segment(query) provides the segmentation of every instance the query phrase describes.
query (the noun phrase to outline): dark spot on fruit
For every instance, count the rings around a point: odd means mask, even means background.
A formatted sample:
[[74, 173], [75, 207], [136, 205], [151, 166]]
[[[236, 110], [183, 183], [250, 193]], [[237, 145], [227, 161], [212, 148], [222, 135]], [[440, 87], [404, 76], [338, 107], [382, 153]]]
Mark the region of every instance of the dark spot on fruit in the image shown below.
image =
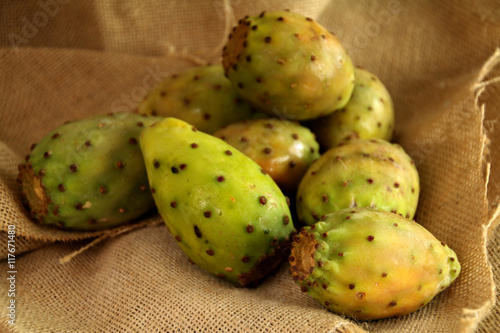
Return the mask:
[[75, 208], [78, 210], [82, 210], [83, 209], [83, 205], [81, 203], [77, 202], [75, 205]]
[[302, 286], [301, 289], [302, 292], [307, 292], [308, 291], [308, 287], [306, 286]]
[[313, 153], [315, 152], [315, 149], [312, 147], [310, 147], [310, 152]]
[[244, 87], [242, 83], [240, 83], [242, 82], [238, 83], [237, 87], [238, 85], [238, 88], [243, 89], [243, 87]]
[[260, 171], [263, 173], [261, 174], [267, 175], [267, 171], [265, 169], [261, 168]]
[[382, 277], [385, 277], [383, 278], [387, 277], [387, 273], [385, 272], [383, 272], [382, 275]]
[[185, 170], [187, 166], [186, 164], [180, 164], [179, 166], [180, 170]]
[[197, 148], [198, 146], [198, 144], [194, 143], [192, 143], [191, 146], [191, 148]]
[[269, 36], [265, 37], [264, 41], [267, 43], [270, 43], [271, 42], [271, 38], [272, 37]]
[[267, 154], [271, 154], [272, 150], [271, 148], [267, 147], [266, 146], [263, 150], [264, 153]]
[[134, 145], [138, 144], [137, 143], [137, 140], [134, 138], [130, 138], [129, 140], [129, 144]]
[[87, 141], [85, 141], [84, 145], [88, 147], [92, 146], [91, 145], [91, 143], [88, 139]]
[[102, 195], [103, 194], [107, 193], [107, 190], [105, 186], [101, 186], [99, 187], [99, 191]]
[[296, 162], [294, 161], [289, 161], [289, 166], [290, 168], [294, 168], [296, 166]]
[[248, 142], [248, 139], [246, 137], [242, 136], [240, 139], [241, 142]]
[[311, 55], [310, 59], [311, 61], [315, 61], [316, 60], [316, 56], [312, 55]]
[[395, 182], [397, 183], [394, 183], [394, 187], [397, 188], [399, 188], [400, 184], [399, 186], [399, 183]]
[[322, 232], [322, 237], [325, 238], [327, 238], [328, 234], [329, 233], [325, 232], [323, 234]]
[[395, 301], [391, 301], [388, 306], [391, 307], [393, 307], [397, 305], [397, 302]]
[[217, 179], [218, 182], [223, 182], [225, 180], [224, 176], [218, 176]]
[[61, 192], [64, 192], [65, 190], [65, 188], [63, 184], [59, 184], [58, 186], [58, 190]]
[[247, 225], [246, 230], [248, 233], [252, 233], [254, 230], [254, 226], [250, 225]]
[[373, 183], [373, 179], [367, 179], [367, 181], [370, 185], [371, 184]]
[[30, 151], [31, 151], [36, 147], [36, 143], [33, 143], [30, 147]]
[[139, 127], [143, 127], [144, 126], [142, 122], [137, 122], [136, 126], [137, 125]]
[[190, 104], [190, 100], [188, 98], [184, 98], [183, 101], [184, 105], [186, 105], [186, 106]]
[[408, 213], [404, 216], [408, 219], [410, 218], [410, 214]]
[[177, 204], [175, 201], [172, 201], [170, 204], [170, 205], [172, 208], [176, 208]]
[[283, 223], [284, 225], [288, 225], [290, 221], [290, 219], [288, 215], [284, 215], [283, 218]]
[[398, 224], [397, 223], [393, 223], [393, 226], [398, 227]]
[[367, 240], [371, 242], [372, 241], [374, 240], [374, 236], [370, 235], [367, 237]]
[[177, 174], [179, 171], [177, 167], [172, 167], [171, 170], [172, 173]]
[[119, 169], [123, 169], [124, 167], [124, 163], [121, 161], [117, 161], [116, 163], [116, 167]]
[[70, 171], [72, 172], [76, 172], [77, 170], [77, 166], [75, 164], [71, 164], [69, 167]]
[[278, 21], [282, 21], [285, 19], [282, 17], [278, 17], [277, 21], [278, 19]]
[[175, 238], [177, 242], [181, 242], [181, 237], [178, 235], [176, 235]]
[[326, 301], [324, 302], [325, 306], [328, 306], [326, 307], [330, 306], [330, 303], [328, 301]]
[[45, 176], [46, 172], [45, 169], [40, 169], [39, 172], [39, 176], [41, 177]]
[[298, 134], [294, 133], [291, 135], [293, 139], [297, 140], [299, 138]]
[[241, 261], [244, 263], [246, 263], [251, 259], [247, 256], [243, 256], [241, 259]]
[[265, 205], [267, 202], [267, 198], [264, 196], [260, 196], [259, 201], [261, 205]]
[[287, 206], [290, 206], [290, 200], [288, 196], [285, 197], [286, 199]]
[[25, 157], [25, 161], [28, 161], [30, 159], [30, 155], [26, 155]]
[[54, 134], [50, 137], [53, 139], [59, 138], [57, 137], [61, 136], [57, 133]]
[[344, 253], [343, 252], [339, 252], [338, 255], [338, 256], [343, 257], [344, 255]]
[[353, 284], [349, 284], [349, 289], [351, 290], [355, 288], [355, 285]]
[[365, 294], [364, 292], [358, 292], [356, 295], [357, 298], [361, 300], [364, 298]]
[[256, 30], [258, 26], [256, 25], [254, 25], [250, 28], [255, 31]]
[[213, 256], [214, 255], [214, 251], [211, 249], [207, 249], [206, 252], [208, 255]]
[[212, 214], [212, 212], [207, 210], [208, 211], [204, 211], [204, 215], [206, 218], [210, 218]]
[[313, 22], [313, 19], [309, 17], [306, 17], [306, 20], [311, 22], [312, 20]]
[[347, 220], [349, 220], [351, 217], [349, 215], [344, 218]]
[[282, 59], [279, 59], [278, 58], [277, 63], [282, 65], [286, 62]]
[[122, 207], [118, 209], [119, 214], [120, 213], [124, 213], [126, 211], [125, 208]]
[[43, 155], [44, 158], [46, 159], [51, 156], [51, 153], [49, 152], [45, 152]]
[[194, 229], [194, 231], [196, 235], [198, 238], [202, 238], [202, 236], [201, 232], [197, 226], [195, 224]]
[[166, 93], [165, 91], [161, 91], [160, 94], [161, 97], [163, 97], [167, 94]]

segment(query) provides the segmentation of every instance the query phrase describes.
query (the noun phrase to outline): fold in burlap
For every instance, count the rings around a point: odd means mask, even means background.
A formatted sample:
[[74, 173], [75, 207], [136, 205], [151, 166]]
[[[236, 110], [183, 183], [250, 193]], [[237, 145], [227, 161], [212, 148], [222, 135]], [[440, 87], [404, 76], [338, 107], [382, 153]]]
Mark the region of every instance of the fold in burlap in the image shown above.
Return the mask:
[[[495, 284], [500, 272], [500, 232], [495, 229], [500, 198], [500, 82], [500, 52], [495, 50], [500, 44], [500, 8], [487, 0], [467, 4], [436, 4], [430, 1], [351, 2], [347, 1], [258, 1], [250, 4], [235, 0], [147, 2], [129, 1], [70, 1], [43, 0], [1, 3], [0, 42], [0, 224], [3, 245], [9, 225], [16, 225], [16, 326], [8, 324], [5, 304], [10, 300], [6, 293], [1, 293], [0, 330], [8, 332], [136, 331], [341, 332], [493, 332], [500, 326], [500, 311], [495, 306]], [[67, 121], [102, 113], [132, 110], [148, 89], [168, 75], [200, 63], [219, 61], [220, 50], [235, 18], [284, 7], [311, 17], [336, 33], [356, 63], [373, 72], [385, 83], [394, 100], [396, 115], [395, 139], [413, 158], [420, 173], [422, 190], [416, 220], [456, 251], [463, 269], [457, 281], [421, 310], [401, 318], [359, 323], [328, 312], [293, 283], [285, 262], [279, 271], [256, 289], [238, 289], [205, 273], [189, 263], [157, 216], [148, 216], [133, 224], [103, 232], [73, 232], [43, 227], [32, 222], [22, 205], [15, 181], [18, 166], [32, 143], [38, 141], [51, 129]], [[2, 266], [1, 290], [7, 290], [5, 259]], [[2, 245], [0, 256], [6, 258], [7, 248]]]

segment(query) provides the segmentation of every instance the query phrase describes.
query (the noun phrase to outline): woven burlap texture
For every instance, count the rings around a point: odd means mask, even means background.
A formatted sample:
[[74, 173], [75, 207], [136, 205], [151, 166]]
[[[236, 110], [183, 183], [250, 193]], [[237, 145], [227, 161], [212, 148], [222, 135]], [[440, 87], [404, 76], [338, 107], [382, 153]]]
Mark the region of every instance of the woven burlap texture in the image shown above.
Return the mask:
[[[12, 297], [1, 291], [0, 331], [13, 332], [349, 332], [493, 332], [500, 327], [500, 310], [495, 306], [495, 283], [500, 273], [500, 232], [493, 230], [500, 200], [500, 100], [499, 87], [500, 5], [490, 0], [440, 4], [429, 1], [264, 1], [246, 2], [238, 0], [178, 1], [94, 1], [40, 0], [0, 3], [0, 74], [0, 199], [1, 259], [7, 256], [6, 233], [11, 225], [16, 225], [16, 325], [9, 325], [6, 306]], [[39, 140], [51, 129], [67, 121], [113, 111], [132, 111], [148, 89], [166, 76], [201, 63], [220, 61], [221, 49], [235, 20], [246, 15], [285, 8], [312, 17], [337, 35], [356, 63], [376, 74], [385, 83], [393, 98], [396, 111], [395, 139], [413, 157], [420, 174], [422, 191], [416, 220], [456, 251], [463, 270], [457, 281], [421, 310], [408, 316], [371, 322], [357, 322], [328, 312], [292, 282], [288, 263], [256, 289], [239, 289], [211, 276], [189, 263], [158, 216], [148, 216], [133, 224], [105, 232], [72, 232], [42, 227], [32, 222], [20, 202], [20, 195], [16, 185], [17, 166], [28, 152], [31, 144]], [[8, 290], [6, 259], [1, 261], [0, 290]]]

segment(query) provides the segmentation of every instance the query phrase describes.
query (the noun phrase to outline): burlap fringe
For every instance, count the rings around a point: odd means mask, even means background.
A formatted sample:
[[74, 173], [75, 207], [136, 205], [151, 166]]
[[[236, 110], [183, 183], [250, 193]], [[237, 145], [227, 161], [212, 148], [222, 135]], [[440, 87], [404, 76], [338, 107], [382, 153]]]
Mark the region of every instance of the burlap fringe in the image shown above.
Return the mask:
[[131, 225], [105, 231], [104, 234], [95, 239], [88, 244], [77, 250], [59, 259], [59, 264], [65, 264], [71, 261], [75, 257], [96, 245], [105, 240], [109, 238], [113, 238], [120, 235], [140, 228], [158, 225], [164, 222], [161, 220], [153, 220]]

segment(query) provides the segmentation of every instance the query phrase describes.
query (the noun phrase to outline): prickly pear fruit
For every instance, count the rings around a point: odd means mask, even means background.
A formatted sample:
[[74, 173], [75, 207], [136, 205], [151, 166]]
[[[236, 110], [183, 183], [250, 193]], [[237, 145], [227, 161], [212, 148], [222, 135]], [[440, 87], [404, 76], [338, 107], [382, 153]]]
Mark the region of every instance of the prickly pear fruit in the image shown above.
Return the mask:
[[206, 65], [192, 68], [178, 74], [173, 75], [167, 78], [154, 87], [138, 105], [138, 113], [143, 114], [177, 118], [187, 122], [204, 132], [211, 134], [223, 126], [231, 123], [250, 118], [257, 113], [247, 102], [239, 97], [236, 90], [225, 76], [221, 65]]
[[329, 150], [313, 163], [301, 181], [297, 193], [297, 210], [298, 218], [309, 226], [320, 220], [323, 215], [348, 207], [367, 207], [397, 213], [412, 220], [416, 211], [420, 190], [418, 173], [413, 162], [401, 146], [379, 139], [366, 140], [359, 139], [350, 141]]
[[274, 116], [279, 116], [295, 120], [311, 119], [326, 115], [344, 106], [350, 98], [354, 85], [354, 73], [351, 59], [337, 38], [320, 24], [299, 14], [284, 11], [282, 12], [264, 12], [259, 15], [241, 19], [230, 35], [222, 54], [225, 73], [241, 95], [258, 108]]
[[214, 136], [222, 139], [249, 157], [266, 170], [283, 191], [294, 191], [311, 163], [319, 157], [319, 145], [316, 141], [313, 133], [308, 129], [295, 122], [271, 118], [269, 119], [257, 119], [247, 120], [229, 125], [216, 132]]
[[454, 251], [438, 240], [421, 225], [390, 212], [378, 211], [367, 208], [348, 208], [327, 215], [325, 220], [308, 227], [304, 227], [294, 239], [289, 259], [293, 279], [301, 286], [301, 290], [314, 298], [331, 311], [340, 314], [363, 320], [377, 319], [404, 315], [415, 311], [427, 304], [440, 292], [449, 286], [459, 275], [461, 267]]
[[154, 201], [149, 190], [147, 176], [139, 144], [139, 135], [142, 129], [160, 119], [156, 117], [149, 117], [128, 113], [118, 113], [107, 115], [100, 115], [64, 124], [48, 133], [40, 142], [32, 146], [31, 154], [26, 156], [26, 162], [20, 165], [18, 179], [24, 201], [33, 218], [45, 224], [54, 224], [62, 228], [85, 230], [97, 230], [113, 227], [136, 218], [145, 213], [154, 207]]
[[318, 140], [325, 151], [338, 145], [342, 141], [359, 138], [366, 139], [382, 139], [390, 141], [392, 137], [394, 125], [394, 111], [392, 99], [389, 93], [383, 84], [376, 76], [364, 69], [355, 68], [355, 87], [349, 102], [341, 109], [327, 116], [314, 120], [312, 126], [313, 131], [317, 134]]
[[197, 130], [186, 122], [173, 118], [167, 118], [142, 131], [140, 143], [143, 152], [151, 190], [159, 211], [171, 233], [190, 260], [205, 270], [238, 286], [250, 286], [256, 284], [264, 277], [269, 274], [286, 258], [291, 234], [295, 232], [286, 198], [268, 174], [263, 173], [261, 168], [248, 157], [223, 141]]

